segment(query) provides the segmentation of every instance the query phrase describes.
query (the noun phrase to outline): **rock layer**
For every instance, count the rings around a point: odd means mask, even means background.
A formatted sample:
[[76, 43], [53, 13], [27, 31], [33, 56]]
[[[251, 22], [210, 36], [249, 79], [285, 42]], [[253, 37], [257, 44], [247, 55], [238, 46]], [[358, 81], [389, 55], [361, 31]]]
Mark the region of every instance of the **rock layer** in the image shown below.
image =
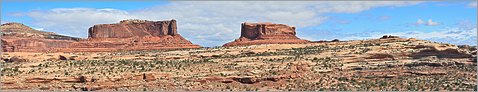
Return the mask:
[[178, 35], [177, 30], [176, 20], [172, 19], [174, 20], [168, 21], [156, 21], [136, 20], [124, 20], [117, 24], [107, 24], [93, 25], [95, 26], [89, 28], [89, 38], [125, 38], [134, 37], [139, 36], [137, 37], [152, 36], [166, 36], [168, 35], [173, 36]]
[[295, 27], [286, 25], [284, 24], [261, 23], [242, 23], [241, 26], [241, 34], [240, 38], [232, 42], [224, 44], [224, 46], [242, 46], [247, 45], [268, 44], [292, 44], [305, 43], [309, 43], [310, 41], [300, 39], [296, 36]]
[[60, 51], [64, 51], [68, 52], [73, 51], [89, 52], [104, 51], [112, 51], [135, 50], [149, 50], [170, 49], [193, 48], [200, 48], [200, 46], [192, 43], [181, 36], [177, 32], [176, 20], [172, 20], [168, 21], [158, 21], [136, 20], [124, 20], [119, 23], [113, 24], [103, 24], [95, 25], [89, 28], [89, 36], [88, 40], [78, 42], [70, 45], [70, 48], [61, 49]]
[[71, 37], [67, 36], [59, 35], [52, 32], [45, 32], [36, 30], [29, 27], [25, 25], [18, 23], [6, 23], [1, 25], [2, 31], [2, 35], [1, 39], [2, 45], [2, 51], [5, 52], [46, 52], [51, 51], [57, 48], [65, 48], [70, 44], [78, 41], [80, 38]]
[[166, 21], [158, 21], [136, 20], [124, 20], [119, 23], [113, 24], [99, 24], [89, 28], [89, 35], [88, 39], [82, 39], [58, 35], [54, 33], [38, 31], [30, 28], [21, 24], [9, 25], [10, 29], [16, 29], [14, 30], [6, 30], [3, 32], [10, 32], [2, 38], [2, 51], [9, 52], [102, 52], [111, 51], [134, 50], [149, 50], [170, 49], [193, 48], [200, 48], [200, 46], [193, 44], [177, 33], [176, 20]]

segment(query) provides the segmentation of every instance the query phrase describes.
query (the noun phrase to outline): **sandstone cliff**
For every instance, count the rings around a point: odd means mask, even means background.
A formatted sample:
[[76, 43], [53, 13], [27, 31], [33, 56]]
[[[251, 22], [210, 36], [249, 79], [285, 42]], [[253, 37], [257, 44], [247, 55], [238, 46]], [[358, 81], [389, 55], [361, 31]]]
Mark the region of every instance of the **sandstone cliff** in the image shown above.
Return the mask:
[[137, 20], [124, 20], [119, 23], [115, 24], [107, 24], [93, 25], [95, 26], [89, 28], [89, 38], [126, 38], [138, 36], [138, 37], [151, 36], [157, 36], [155, 37], [166, 36], [168, 35], [173, 36], [178, 35], [177, 30], [176, 20], [172, 19], [174, 20], [168, 21], [157, 21]]
[[235, 40], [235, 41], [228, 43], [227, 43], [223, 46], [241, 46], [248, 45], [267, 44], [292, 44], [305, 43], [309, 43], [309, 41], [300, 39], [296, 36], [295, 27], [290, 26], [283, 24], [262, 23], [242, 23], [241, 26], [241, 34], [240, 38]]

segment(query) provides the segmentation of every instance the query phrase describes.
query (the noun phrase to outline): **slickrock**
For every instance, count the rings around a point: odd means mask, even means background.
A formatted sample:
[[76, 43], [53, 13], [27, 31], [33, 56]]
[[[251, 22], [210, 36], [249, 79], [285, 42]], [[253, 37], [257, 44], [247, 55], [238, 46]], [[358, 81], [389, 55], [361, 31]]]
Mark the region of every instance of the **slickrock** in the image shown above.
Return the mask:
[[459, 48], [455, 46], [436, 46], [432, 45], [428, 46], [422, 45], [417, 45], [416, 48], [422, 48], [424, 49], [419, 52], [410, 54], [410, 57], [419, 58], [430, 56], [435, 56], [439, 58], [471, 58], [472, 56], [472, 54], [467, 53], [467, 51]]
[[243, 46], [248, 45], [269, 44], [294, 44], [305, 43], [309, 43], [310, 41], [300, 39], [296, 36], [295, 27], [286, 25], [284, 24], [261, 23], [242, 23], [241, 26], [241, 34], [240, 38], [232, 42], [224, 44], [224, 46]]

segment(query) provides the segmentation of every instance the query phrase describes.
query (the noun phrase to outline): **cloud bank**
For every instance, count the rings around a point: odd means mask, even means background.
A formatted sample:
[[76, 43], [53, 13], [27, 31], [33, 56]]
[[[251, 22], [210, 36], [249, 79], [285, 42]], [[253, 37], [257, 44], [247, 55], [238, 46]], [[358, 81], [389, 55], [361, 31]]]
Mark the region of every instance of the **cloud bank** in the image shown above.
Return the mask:
[[473, 24], [467, 24], [465, 25], [458, 25], [460, 26], [446, 28], [442, 30], [439, 30], [431, 32], [415, 31], [407, 31], [401, 32], [387, 33], [377, 32], [365, 33], [345, 34], [339, 34], [345, 36], [344, 40], [351, 40], [370, 39], [375, 39], [380, 37], [384, 35], [393, 35], [408, 38], [416, 38], [420, 39], [433, 41], [437, 42], [441, 42], [459, 45], [469, 45], [476, 46], [477, 44], [477, 29], [476, 24], [472, 25]]
[[[240, 36], [240, 23], [245, 22], [267, 22], [282, 23], [294, 26], [300, 28], [314, 26], [318, 26], [324, 22], [329, 18], [324, 14], [333, 13], [357, 13], [377, 7], [399, 7], [421, 3], [416, 1], [383, 1], [367, 2], [355, 1], [313, 2], [309, 1], [305, 2], [297, 1], [271, 2], [264, 1], [258, 2], [240, 2], [236, 1], [226, 2], [214, 2], [210, 1], [192, 2], [170, 2], [169, 4], [151, 7], [143, 9], [127, 11], [123, 10], [104, 8], [106, 9], [86, 8], [60, 8], [48, 10], [41, 10], [33, 11], [23, 14], [33, 19], [33, 25], [44, 28], [44, 30], [52, 31], [61, 34], [79, 37], [87, 37], [87, 29], [95, 24], [115, 23], [125, 19], [136, 19], [161, 20], [176, 19], [178, 23], [178, 32], [193, 43], [205, 46], [219, 46]], [[431, 19], [429, 25], [434, 25]]]

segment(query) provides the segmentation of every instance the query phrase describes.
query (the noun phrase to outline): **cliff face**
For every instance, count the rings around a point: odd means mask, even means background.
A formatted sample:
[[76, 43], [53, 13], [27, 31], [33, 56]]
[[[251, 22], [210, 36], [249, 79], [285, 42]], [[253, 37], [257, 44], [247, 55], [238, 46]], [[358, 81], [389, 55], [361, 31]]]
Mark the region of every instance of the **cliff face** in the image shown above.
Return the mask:
[[166, 21], [157, 21], [137, 20], [124, 20], [119, 23], [115, 24], [107, 24], [93, 25], [95, 26], [89, 28], [89, 38], [125, 38], [134, 37], [155, 36], [157, 37], [169, 35], [173, 36], [178, 34], [177, 29], [176, 20]]
[[243, 23], [241, 27], [241, 37], [243, 37], [251, 40], [268, 39], [298, 39], [295, 35], [295, 27], [288, 26], [283, 24], [279, 24], [263, 23]]
[[78, 41], [70, 40], [62, 40], [48, 39], [28, 38], [8, 37], [2, 37], [2, 50], [5, 52], [52, 52], [59, 48], [68, 48], [68, 44], [69, 45]]
[[283, 24], [263, 23], [242, 23], [241, 26], [241, 34], [240, 38], [235, 40], [235, 41], [228, 43], [227, 43], [223, 46], [240, 46], [247, 45], [268, 44], [291, 44], [304, 43], [308, 43], [310, 42], [306, 40], [302, 40], [295, 36], [296, 35], [295, 28], [295, 27], [290, 26]]

